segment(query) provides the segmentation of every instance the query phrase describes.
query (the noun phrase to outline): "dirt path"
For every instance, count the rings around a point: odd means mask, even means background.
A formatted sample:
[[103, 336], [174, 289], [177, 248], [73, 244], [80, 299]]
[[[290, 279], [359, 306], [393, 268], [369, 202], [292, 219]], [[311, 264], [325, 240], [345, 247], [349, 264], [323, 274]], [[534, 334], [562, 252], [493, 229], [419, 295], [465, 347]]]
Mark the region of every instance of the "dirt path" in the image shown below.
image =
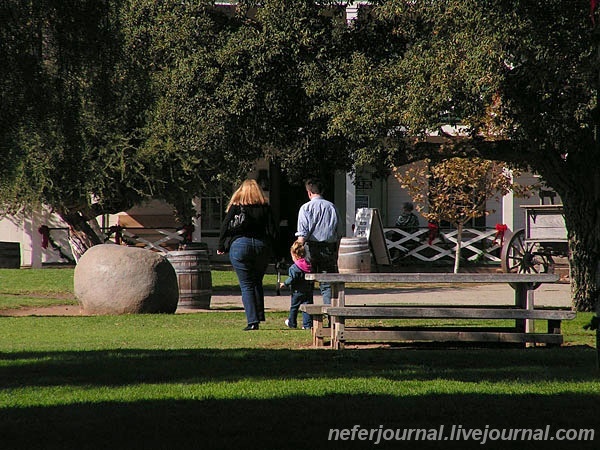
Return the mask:
[[42, 307], [32, 307], [13, 309], [0, 310], [0, 316], [11, 316], [15, 317], [32, 316], [77, 316], [86, 315], [82, 313], [79, 305], [54, 305], [56, 306]]
[[[379, 289], [375, 290], [353, 289], [348, 291], [346, 299], [348, 305], [360, 305], [370, 303], [393, 304], [401, 303], [410, 304], [442, 304], [451, 305], [455, 304], [482, 305], [514, 304], [514, 290], [508, 285], [494, 284], [496, 285], [468, 285], [447, 287], [441, 286], [417, 287], [402, 289]], [[33, 307], [5, 310], [0, 310], [0, 316], [85, 316], [79, 305], [56, 305], [48, 307]], [[535, 293], [535, 304], [539, 306], [555, 306], [566, 307], [570, 306], [570, 285], [565, 283], [542, 285]], [[212, 294], [210, 310], [182, 308], [177, 309], [176, 314], [194, 313], [212, 311], [243, 311], [240, 293], [220, 293]], [[288, 311], [290, 306], [290, 298], [288, 293], [283, 292], [278, 296], [271, 292], [267, 292], [265, 296], [265, 306], [268, 311]], [[321, 303], [320, 295], [315, 291], [315, 303]]]

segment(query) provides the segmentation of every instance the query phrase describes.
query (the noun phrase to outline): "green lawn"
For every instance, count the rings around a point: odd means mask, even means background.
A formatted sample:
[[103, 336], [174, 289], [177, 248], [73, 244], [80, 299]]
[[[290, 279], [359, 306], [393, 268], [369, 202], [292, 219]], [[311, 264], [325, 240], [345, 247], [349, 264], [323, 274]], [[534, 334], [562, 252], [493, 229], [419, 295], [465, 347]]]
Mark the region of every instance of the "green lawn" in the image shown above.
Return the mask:
[[[46, 268], [44, 269], [0, 269], [0, 309], [15, 309], [27, 307], [38, 307], [58, 305], [77, 304], [73, 291], [73, 280], [74, 268], [62, 268], [58, 269]], [[211, 275], [214, 292], [239, 292], [239, 286], [234, 271], [213, 271]], [[276, 275], [269, 274], [265, 276], [265, 288], [269, 290], [275, 290], [276, 284]]]
[[[552, 437], [557, 429], [593, 429], [599, 434], [600, 371], [596, 367], [594, 334], [581, 328], [592, 315], [579, 313], [577, 320], [563, 323], [567, 345], [559, 348], [462, 347], [403, 347], [336, 351], [311, 349], [309, 333], [280, 327], [286, 312], [270, 313], [259, 332], [242, 332], [243, 312], [215, 311], [190, 314], [83, 317], [0, 317], [0, 434], [4, 449], [224, 449], [417, 448], [578, 449], [597, 448], [597, 442], [557, 441], [490, 441], [483, 445], [478, 441], [374, 441], [354, 440], [327, 441], [331, 429], [374, 429], [400, 429], [419, 428], [432, 433], [443, 425], [448, 438], [451, 428], [511, 429], [522, 428], [550, 430]], [[26, 288], [13, 281], [9, 289], [7, 271], [0, 271], [1, 295], [13, 295], [17, 292], [54, 295], [45, 291], [42, 279]], [[53, 279], [52, 292], [68, 294], [71, 274], [61, 269], [47, 276]]]

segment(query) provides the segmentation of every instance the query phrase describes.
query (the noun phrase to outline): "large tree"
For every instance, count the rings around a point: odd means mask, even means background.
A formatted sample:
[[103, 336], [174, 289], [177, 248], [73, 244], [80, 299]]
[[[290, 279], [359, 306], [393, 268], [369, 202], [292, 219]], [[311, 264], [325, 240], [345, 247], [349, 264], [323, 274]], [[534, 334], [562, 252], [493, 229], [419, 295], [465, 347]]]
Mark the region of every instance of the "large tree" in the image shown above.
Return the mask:
[[10, 0], [2, 4], [2, 58], [1, 110], [3, 126], [0, 138], [5, 164], [1, 169], [0, 195], [4, 212], [12, 213], [26, 207], [49, 205], [81, 236], [86, 235], [90, 245], [100, 242], [86, 222], [99, 214], [119, 212], [146, 198], [163, 198], [173, 204], [184, 225], [192, 218], [191, 197], [209, 192], [222, 180], [232, 181], [244, 176], [259, 157], [268, 157], [297, 181], [309, 173], [329, 174], [334, 168], [349, 169], [352, 152], [343, 137], [327, 136], [327, 121], [318, 111], [331, 76], [336, 73], [337, 59], [348, 32], [339, 2], [304, 0], [290, 3], [280, 0], [240, 1], [235, 8], [216, 7], [214, 1], [146, 0], [113, 0], [70, 2], [51, 0]]
[[136, 132], [144, 122], [144, 112], [149, 90], [143, 72], [130, 64], [122, 44], [119, 1], [86, 1], [70, 2], [50, 0], [31, 1], [21, 0], [8, 0], [2, 3], [0, 30], [3, 60], [0, 64], [4, 81], [0, 87], [2, 126], [0, 130], [0, 152], [3, 162], [0, 171], [0, 194], [3, 212], [13, 213], [47, 204], [70, 225], [74, 233], [88, 236], [90, 243], [100, 243], [99, 238], [86, 223], [101, 213], [116, 212], [129, 207], [147, 195], [150, 181], [143, 169], [144, 163], [138, 152], [139, 137]]
[[[348, 86], [371, 86], [370, 90], [352, 88], [344, 99], [328, 106], [331, 134], [353, 136], [377, 136], [387, 143], [382, 156], [400, 164], [429, 157], [436, 159], [452, 156], [478, 156], [501, 161], [536, 172], [562, 197], [569, 242], [573, 299], [578, 310], [592, 310], [600, 295], [600, 119], [597, 103], [600, 67], [598, 61], [599, 33], [591, 24], [588, 1], [550, 0], [541, 3], [536, 0], [441, 0], [432, 1], [388, 0], [372, 10], [368, 21], [378, 23], [391, 36], [387, 54], [357, 49], [347, 75]], [[428, 141], [427, 135], [445, 124], [462, 125], [462, 134], [444, 137], [441, 144]], [[362, 159], [374, 158], [368, 150], [362, 153]], [[357, 32], [368, 26], [358, 23]], [[396, 124], [386, 130], [384, 124]]]
[[352, 151], [345, 136], [334, 136], [327, 133], [327, 117], [321, 114], [320, 108], [328, 93], [328, 87], [335, 84], [341, 60], [348, 54], [349, 31], [345, 23], [344, 2], [328, 0], [323, 1], [301, 0], [291, 2], [283, 0], [269, 0], [263, 1], [248, 0], [239, 2], [239, 12], [250, 16], [217, 54], [224, 75], [218, 92], [220, 101], [227, 105], [231, 116], [228, 125], [237, 145], [261, 155], [274, 162], [294, 181], [299, 182], [309, 174], [328, 176], [336, 169], [352, 168]]
[[217, 177], [242, 172], [257, 155], [256, 151], [234, 156], [235, 143], [229, 142], [229, 113], [223, 105], [213, 106], [222, 75], [215, 60], [215, 49], [224, 46], [223, 37], [240, 22], [215, 9], [212, 1], [183, 2], [179, 1], [111, 0], [70, 2], [54, 0], [10, 0], [2, 3], [0, 31], [2, 81], [0, 85], [1, 113], [0, 148], [4, 163], [0, 168], [2, 212], [11, 213], [47, 204], [69, 224], [73, 232], [91, 245], [101, 242], [87, 222], [98, 215], [126, 210], [144, 199], [163, 198], [174, 204], [183, 220], [190, 220], [191, 197], [206, 190]]

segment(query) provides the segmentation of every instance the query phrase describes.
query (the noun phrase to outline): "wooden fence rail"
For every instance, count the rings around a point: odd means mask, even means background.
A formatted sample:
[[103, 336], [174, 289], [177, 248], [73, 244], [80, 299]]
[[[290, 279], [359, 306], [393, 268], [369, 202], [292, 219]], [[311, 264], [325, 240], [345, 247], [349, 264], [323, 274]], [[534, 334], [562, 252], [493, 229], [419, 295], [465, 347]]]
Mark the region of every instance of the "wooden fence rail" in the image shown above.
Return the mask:
[[[457, 243], [457, 229], [441, 229], [433, 235], [428, 228], [421, 228], [413, 233], [396, 228], [384, 228], [387, 246], [393, 263], [449, 261], [454, 259]], [[461, 257], [472, 262], [499, 264], [502, 239], [498, 237], [496, 229], [487, 229], [465, 228], [462, 235], [461, 246]]]
[[[422, 262], [453, 262], [457, 242], [455, 229], [440, 229], [434, 237], [427, 228], [421, 228], [414, 233], [410, 233], [398, 228], [384, 228], [386, 243], [391, 255], [393, 263], [408, 264]], [[487, 229], [465, 228], [463, 232], [461, 248], [462, 257], [471, 262], [479, 262], [487, 264], [500, 264], [501, 239], [497, 238], [497, 233], [495, 229]], [[168, 251], [167, 246], [171, 247], [183, 241], [185, 230], [167, 227], [149, 228], [130, 228], [124, 227], [119, 230], [120, 238], [130, 244], [152, 249], [162, 252]], [[65, 238], [68, 232], [67, 228], [50, 228], [50, 236], [55, 238], [55, 242], [63, 242], [67, 239], [59, 239], [60, 235]], [[117, 238], [117, 234], [105, 231], [113, 243]], [[62, 252], [70, 253], [68, 246]], [[59, 251], [49, 247], [48, 251]]]

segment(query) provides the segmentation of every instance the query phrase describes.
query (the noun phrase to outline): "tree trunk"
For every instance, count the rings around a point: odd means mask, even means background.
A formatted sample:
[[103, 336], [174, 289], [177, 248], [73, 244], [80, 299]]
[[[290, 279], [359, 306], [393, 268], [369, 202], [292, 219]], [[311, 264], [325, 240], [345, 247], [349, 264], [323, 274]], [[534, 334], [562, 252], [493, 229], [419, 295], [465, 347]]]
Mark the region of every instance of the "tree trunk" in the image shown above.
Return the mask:
[[573, 258], [571, 262], [571, 289], [573, 297], [573, 303], [578, 311], [594, 311], [600, 304], [600, 266], [597, 256], [590, 255], [585, 252], [579, 250], [573, 253]]
[[69, 213], [60, 214], [62, 218], [69, 226], [69, 242], [75, 261], [78, 262], [81, 256], [92, 246], [102, 244], [103, 240], [94, 229], [89, 222], [91, 220], [95, 221], [95, 218], [89, 219], [85, 218], [79, 213]]
[[569, 241], [570, 255], [570, 273], [573, 304], [578, 311], [594, 311], [600, 304], [600, 260], [597, 252], [592, 251], [580, 240], [570, 237]]
[[597, 211], [597, 205], [589, 194], [583, 194], [581, 199], [571, 194], [568, 201], [564, 202], [565, 219], [568, 231], [568, 239], [571, 287], [573, 304], [578, 311], [594, 311], [600, 304], [600, 234], [599, 211]]
[[454, 269], [454, 273], [459, 273], [461, 250], [462, 237], [463, 225], [464, 224], [460, 223], [458, 224], [457, 225], [457, 244], [455, 254]]
[[567, 231], [568, 251], [570, 270], [571, 294], [573, 305], [577, 311], [594, 311], [600, 304], [600, 168], [598, 164], [600, 157], [600, 142], [585, 141], [575, 143], [572, 153], [564, 156], [563, 161], [557, 164], [550, 159], [540, 162], [541, 168], [540, 173], [547, 184], [559, 194], [562, 200], [565, 223]]

